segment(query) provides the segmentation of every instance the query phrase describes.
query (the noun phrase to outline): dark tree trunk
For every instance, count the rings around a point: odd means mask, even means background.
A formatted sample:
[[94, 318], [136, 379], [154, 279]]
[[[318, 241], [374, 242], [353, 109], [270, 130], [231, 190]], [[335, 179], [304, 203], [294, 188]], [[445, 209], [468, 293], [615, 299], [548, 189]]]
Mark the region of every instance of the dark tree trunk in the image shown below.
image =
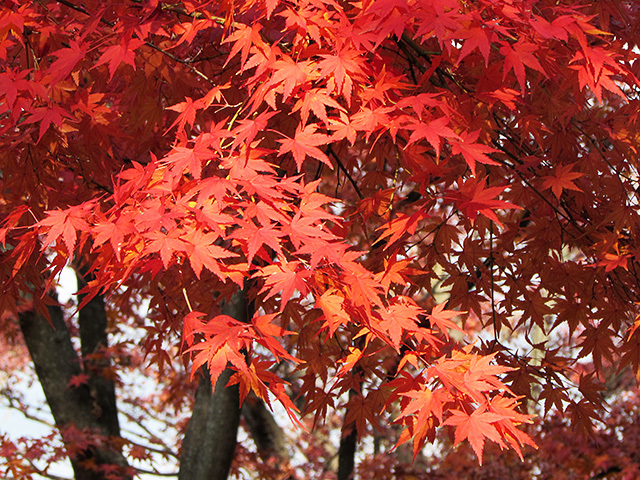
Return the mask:
[[208, 372], [204, 372], [199, 384], [192, 414], [187, 427], [181, 450], [179, 480], [227, 480], [236, 444], [236, 440], [240, 414], [238, 385], [224, 388], [232, 373], [229, 368], [220, 375], [213, 394]]
[[[346, 421], [342, 429], [338, 455], [338, 469], [337, 480], [352, 480], [354, 477], [355, 457], [357, 446], [358, 435], [356, 427], [354, 423], [346, 424]], [[349, 395], [350, 401], [354, 396], [358, 395], [354, 390], [350, 390]]]
[[[181, 451], [179, 480], [227, 480], [234, 453], [240, 416], [239, 393], [238, 386], [225, 387], [233, 371], [227, 368], [220, 376], [212, 393], [208, 371], [204, 370], [197, 390], [193, 412], [186, 429]], [[249, 308], [244, 291], [238, 291], [222, 309], [222, 313], [245, 323], [249, 315]]]
[[57, 427], [59, 428], [70, 451], [71, 461], [76, 480], [93, 480], [106, 479], [108, 473], [100, 467], [108, 467], [111, 471], [114, 465], [121, 468], [122, 478], [132, 478], [124, 473], [127, 471], [127, 463], [121, 452], [109, 446], [110, 441], [82, 450], [74, 449], [74, 442], [69, 437], [69, 429], [73, 427], [106, 437], [119, 435], [119, 430], [110, 425], [111, 421], [105, 421], [100, 399], [93, 395], [88, 384], [73, 387], [69, 385], [70, 380], [83, 372], [81, 360], [73, 348], [68, 330], [64, 322], [62, 309], [58, 306], [48, 306], [50, 321], [32, 311], [23, 312], [19, 316], [20, 326], [28, 349], [32, 358], [38, 378], [42, 386]]
[[338, 465], [338, 480], [349, 480], [353, 479], [355, 463], [355, 456], [357, 445], [357, 432], [353, 424], [350, 429], [343, 431], [343, 435], [340, 441]]

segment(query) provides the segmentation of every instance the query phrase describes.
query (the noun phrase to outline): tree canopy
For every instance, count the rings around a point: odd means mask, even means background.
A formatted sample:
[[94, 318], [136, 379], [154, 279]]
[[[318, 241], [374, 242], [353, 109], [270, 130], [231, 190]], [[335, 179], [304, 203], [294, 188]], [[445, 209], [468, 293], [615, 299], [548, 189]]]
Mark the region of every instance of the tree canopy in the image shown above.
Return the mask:
[[[383, 430], [393, 445], [409, 444], [411, 463], [441, 430], [451, 432], [454, 446], [467, 441], [481, 465], [486, 444], [523, 456], [544, 438], [531, 429], [532, 403], [569, 420], [577, 430], [590, 433], [604, 406], [600, 391], [629, 370], [640, 378], [640, 282], [638, 277], [639, 191], [638, 3], [634, 1], [500, 0], [298, 0], [144, 1], [2, 0], [0, 10], [0, 319], [4, 349], [18, 348], [23, 336], [77, 479], [134, 475], [133, 460], [152, 454], [122, 439], [117, 414], [125, 371], [151, 367], [176, 413], [193, 407], [192, 420], [176, 427], [181, 443], [180, 478], [225, 478], [229, 466], [207, 456], [214, 440], [225, 442], [224, 458], [231, 462], [242, 404], [245, 423], [260, 412], [262, 423], [274, 420], [263, 407], [278, 403], [306, 433], [335, 414], [342, 416], [338, 479], [350, 478], [357, 441]], [[72, 266], [79, 276], [78, 319], [70, 319], [53, 294], [63, 267]], [[16, 476], [34, 471], [34, 463], [18, 459], [4, 470]], [[194, 404], [189, 384], [200, 383]]]

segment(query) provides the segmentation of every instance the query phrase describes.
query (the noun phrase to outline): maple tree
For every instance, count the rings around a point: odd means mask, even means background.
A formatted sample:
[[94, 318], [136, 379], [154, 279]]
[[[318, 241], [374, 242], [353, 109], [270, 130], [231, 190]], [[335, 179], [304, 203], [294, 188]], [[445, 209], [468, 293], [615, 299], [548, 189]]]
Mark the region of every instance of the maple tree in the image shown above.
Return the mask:
[[[180, 426], [180, 478], [226, 478], [231, 465], [241, 413], [260, 453], [291, 477], [282, 450], [260, 436], [259, 428], [277, 432], [267, 408], [278, 402], [294, 423], [319, 428], [334, 415], [343, 416], [337, 477], [350, 478], [358, 441], [383, 428], [394, 437], [390, 446], [409, 444], [412, 460], [442, 431], [451, 431], [454, 445], [467, 441], [481, 465], [486, 444], [513, 451], [521, 458], [537, 444], [526, 403], [539, 402], [546, 412], [565, 412], [579, 430], [590, 431], [603, 406], [597, 391], [611, 365], [640, 374], [639, 287], [636, 255], [638, 228], [638, 5], [634, 2], [401, 0], [101, 1], [3, 1], [0, 13], [0, 178], [2, 327], [9, 346], [18, 350], [21, 332], [64, 443], [55, 455], [70, 457], [76, 479], [135, 475], [134, 460], [149, 459], [153, 449], [124, 440], [119, 426], [116, 387], [124, 386], [120, 373], [151, 368], [174, 412], [194, 411]], [[76, 269], [79, 285], [77, 321], [67, 317], [52, 292], [65, 265]], [[14, 477], [38, 471], [27, 456], [5, 467]], [[189, 385], [200, 383], [194, 401]]]

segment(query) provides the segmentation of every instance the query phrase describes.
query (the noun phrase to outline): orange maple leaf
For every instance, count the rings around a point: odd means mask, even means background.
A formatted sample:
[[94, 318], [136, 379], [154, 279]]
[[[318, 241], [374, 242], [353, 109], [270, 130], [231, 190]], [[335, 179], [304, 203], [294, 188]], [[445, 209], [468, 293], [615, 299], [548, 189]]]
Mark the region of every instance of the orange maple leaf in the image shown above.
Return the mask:
[[315, 124], [309, 124], [302, 129], [298, 126], [293, 139], [288, 138], [277, 141], [282, 144], [278, 151], [278, 155], [283, 155], [288, 152], [291, 152], [296, 162], [298, 170], [302, 172], [302, 165], [306, 157], [309, 156], [325, 163], [329, 168], [333, 169], [331, 162], [325, 153], [316, 146], [328, 144], [330, 139], [327, 135], [315, 133], [318, 126]]
[[77, 238], [77, 230], [83, 231], [88, 230], [89, 226], [86, 219], [86, 216], [93, 206], [93, 203], [85, 203], [80, 205], [67, 208], [66, 210], [54, 210], [46, 212], [47, 217], [38, 223], [41, 226], [50, 227], [43, 243], [46, 247], [47, 246], [61, 238], [67, 248], [69, 255], [73, 254]]
[[330, 336], [333, 336], [340, 325], [347, 325], [350, 321], [350, 317], [344, 309], [343, 305], [344, 299], [336, 289], [331, 289], [324, 293], [321, 297], [316, 300], [316, 304], [321, 308], [324, 314], [325, 322], [322, 328], [328, 327]]
[[321, 78], [330, 77], [328, 90], [335, 91], [339, 94], [341, 94], [349, 103], [353, 86], [353, 79], [362, 77], [362, 72], [361, 67], [364, 60], [359, 53], [353, 49], [343, 48], [337, 54], [329, 55], [330, 54], [319, 55], [324, 59], [318, 63], [317, 67], [320, 71]]
[[437, 326], [444, 334], [448, 341], [449, 337], [449, 329], [456, 330], [464, 334], [466, 332], [454, 322], [450, 319], [463, 314], [467, 312], [461, 312], [449, 310], [445, 310], [444, 308], [447, 302], [444, 302], [433, 307], [431, 314], [428, 314], [427, 317], [432, 325]]
[[483, 452], [485, 439], [488, 438], [499, 444], [502, 448], [506, 446], [503, 441], [501, 435], [493, 424], [507, 418], [503, 415], [486, 411], [486, 404], [469, 414], [463, 411], [457, 410], [449, 411], [453, 415], [444, 421], [443, 425], [450, 425], [456, 427], [454, 439], [456, 445], [466, 439], [468, 439], [479, 460], [481, 466], [483, 462]]
[[551, 189], [556, 198], [559, 200], [562, 194], [563, 189], [578, 191], [583, 191], [578, 187], [577, 187], [573, 181], [585, 175], [579, 172], [573, 172], [571, 171], [575, 164], [575, 163], [566, 165], [562, 165], [557, 168], [554, 176], [544, 176], [543, 189]]

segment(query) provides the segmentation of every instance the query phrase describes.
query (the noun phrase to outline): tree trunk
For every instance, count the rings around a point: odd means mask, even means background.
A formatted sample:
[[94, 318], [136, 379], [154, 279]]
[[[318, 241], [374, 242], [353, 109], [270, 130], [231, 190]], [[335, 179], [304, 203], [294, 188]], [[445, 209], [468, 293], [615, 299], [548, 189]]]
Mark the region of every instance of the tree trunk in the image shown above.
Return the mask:
[[[353, 479], [355, 464], [355, 456], [357, 447], [358, 435], [355, 423], [346, 424], [346, 420], [342, 429], [338, 455], [338, 469], [337, 480], [349, 480]], [[354, 390], [350, 390], [349, 395], [350, 400], [354, 398], [357, 394]], [[347, 408], [352, 408], [354, 407], [347, 406]], [[345, 420], [347, 416], [345, 412]]]
[[251, 435], [256, 445], [258, 453], [264, 462], [273, 458], [277, 464], [289, 461], [285, 442], [284, 433], [273, 417], [263, 401], [254, 395], [249, 395], [243, 403], [241, 412]]
[[[33, 311], [26, 311], [19, 315], [20, 326], [28, 349], [34, 363], [35, 369], [56, 424], [70, 453], [70, 458], [76, 480], [93, 480], [113, 478], [113, 466], [118, 467], [122, 478], [132, 478], [127, 472], [127, 463], [121, 452], [109, 446], [109, 442], [104, 441], [104, 437], [111, 435], [119, 436], [119, 430], [107, 425], [108, 422], [100, 419], [105, 415], [100, 406], [100, 399], [94, 397], [88, 384], [69, 386], [69, 382], [73, 377], [82, 373], [81, 360], [73, 348], [68, 330], [64, 322], [62, 309], [58, 306], [48, 306], [50, 323], [42, 316]], [[71, 427], [92, 434], [99, 434], [103, 440], [96, 442], [91, 446], [82, 448], [73, 447], [77, 440], [77, 434]]]
[[[179, 480], [227, 480], [234, 453], [240, 416], [239, 393], [238, 386], [225, 387], [234, 370], [226, 369], [220, 376], [212, 393], [209, 372], [203, 369], [196, 396], [192, 415], [187, 426], [181, 450]], [[239, 290], [222, 309], [222, 313], [245, 323], [249, 315], [249, 306], [246, 301], [245, 291]]]
[[213, 393], [209, 373], [204, 371], [199, 384], [192, 414], [187, 427], [181, 450], [179, 480], [227, 480], [236, 444], [236, 440], [240, 414], [238, 385], [224, 388], [232, 373], [229, 368], [220, 375]]
[[349, 480], [353, 479], [355, 463], [355, 456], [357, 445], [357, 431], [354, 424], [352, 424], [349, 429], [344, 430], [340, 441], [338, 465], [338, 480]]
[[[112, 378], [110, 359], [105, 351], [108, 345], [107, 326], [107, 319], [104, 301], [102, 295], [97, 295], [88, 302], [79, 312], [79, 331], [84, 370], [89, 377], [88, 384], [93, 399], [96, 406], [96, 416], [102, 430], [112, 436], [120, 436], [120, 431], [114, 384]], [[77, 273], [78, 290], [86, 286], [85, 274]], [[85, 295], [80, 295], [78, 299], [79, 305], [83, 300]]]
[[273, 415], [266, 406], [265, 402], [251, 393], [245, 400], [242, 406], [241, 412], [247, 427], [256, 445], [258, 454], [262, 460], [274, 473], [278, 479], [293, 480], [297, 477], [290, 466], [290, 459], [286, 444], [284, 432], [275, 419]]

